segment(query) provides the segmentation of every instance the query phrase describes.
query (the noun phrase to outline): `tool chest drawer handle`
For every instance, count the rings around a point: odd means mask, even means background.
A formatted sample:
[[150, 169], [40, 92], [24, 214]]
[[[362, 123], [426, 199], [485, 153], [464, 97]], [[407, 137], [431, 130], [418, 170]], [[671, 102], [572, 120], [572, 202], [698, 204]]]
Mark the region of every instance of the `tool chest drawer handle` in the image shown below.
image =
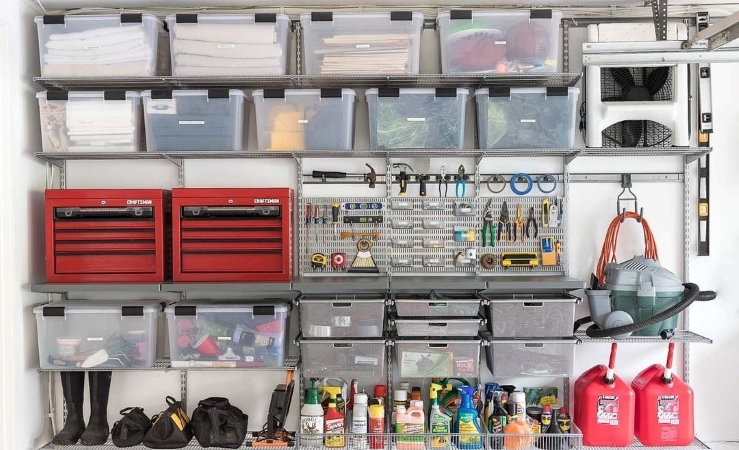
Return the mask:
[[428, 305], [430, 307], [439, 307], [439, 308], [448, 306], [448, 303], [444, 302], [429, 302]]
[[545, 345], [542, 343], [525, 343], [524, 346], [526, 348], [541, 348]]
[[54, 215], [56, 219], [94, 218], [116, 218], [120, 217], [129, 218], [148, 218], [153, 217], [154, 208], [150, 207], [135, 207], [113, 208], [79, 208], [73, 207], [71, 208], [55, 208]]
[[228, 217], [241, 217], [245, 218], [260, 217], [276, 217], [280, 216], [280, 206], [262, 206], [240, 207], [217, 207], [195, 206], [182, 207], [182, 216], [186, 218]]
[[448, 346], [448, 344], [444, 343], [429, 343], [428, 346], [430, 348], [447, 348]]
[[524, 302], [523, 305], [525, 307], [543, 307], [543, 302]]
[[428, 323], [428, 326], [433, 327], [447, 327], [448, 325], [448, 323], [442, 322], [437, 322], [433, 323]]
[[352, 307], [352, 303], [350, 302], [334, 302], [333, 304], [332, 302], [332, 307], [337, 308], [348, 308]]
[[353, 344], [351, 343], [334, 343], [333, 346], [335, 348], [353, 348]]

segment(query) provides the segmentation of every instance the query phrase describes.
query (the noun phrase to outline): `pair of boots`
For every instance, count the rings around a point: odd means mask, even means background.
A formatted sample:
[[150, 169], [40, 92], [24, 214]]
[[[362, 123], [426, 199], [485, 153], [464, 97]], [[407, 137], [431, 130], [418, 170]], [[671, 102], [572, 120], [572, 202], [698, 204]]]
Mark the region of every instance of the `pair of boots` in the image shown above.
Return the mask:
[[86, 428], [83, 417], [83, 411], [85, 372], [60, 372], [64, 399], [66, 403], [67, 413], [67, 418], [63, 428], [52, 440], [53, 445], [74, 445], [79, 440], [82, 445], [102, 445], [108, 440], [109, 428], [107, 420], [107, 409], [112, 375], [111, 371], [99, 372], [88, 372], [89, 376], [90, 403], [91, 409], [90, 419]]

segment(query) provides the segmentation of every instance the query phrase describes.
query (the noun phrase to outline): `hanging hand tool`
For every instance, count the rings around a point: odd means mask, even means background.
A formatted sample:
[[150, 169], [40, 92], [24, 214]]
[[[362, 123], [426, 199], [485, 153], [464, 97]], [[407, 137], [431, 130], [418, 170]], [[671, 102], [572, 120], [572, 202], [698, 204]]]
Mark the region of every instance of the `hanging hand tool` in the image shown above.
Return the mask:
[[427, 194], [427, 180], [428, 176], [426, 174], [422, 174], [418, 176], [419, 182], [419, 195], [424, 198]]
[[325, 204], [323, 207], [323, 213], [321, 219], [322, 219], [323, 229], [324, 232], [320, 235], [322, 235], [322, 242], [325, 242], [325, 230], [326, 226], [328, 223], [328, 208]]
[[526, 222], [526, 238], [532, 237], [530, 234], [530, 228], [533, 224], [533, 238], [538, 238], [538, 227], [534, 211], [534, 207], [530, 207], [528, 218]]
[[519, 202], [517, 209], [516, 217], [514, 221], [514, 225], [513, 242], [516, 242], [519, 238], [520, 235], [520, 242], [524, 242], [524, 224], [525, 222], [522, 213], [522, 206]]
[[318, 243], [318, 239], [319, 229], [318, 225], [321, 223], [321, 216], [320, 205], [316, 204], [314, 206], [313, 217], [315, 228], [314, 232], [315, 242]]
[[336, 241], [336, 239], [338, 235], [338, 230], [337, 225], [338, 227], [339, 209], [339, 203], [333, 203], [332, 206], [332, 216], [331, 223], [333, 224], [334, 230], [334, 238]]
[[[455, 193], [456, 197], [466, 197], [466, 186], [465, 169], [463, 165], [460, 165], [458, 169], [458, 177], [455, 183]], [[461, 196], [460, 194], [461, 191]]]
[[[501, 210], [497, 231], [497, 242], [511, 242], [511, 226], [507, 204], [504, 200]], [[504, 232], [503, 240], [501, 240], [501, 233]]]
[[407, 191], [408, 177], [407, 170], [415, 170], [407, 164], [403, 163], [394, 163], [393, 167], [399, 169], [399, 173], [398, 178], [400, 185], [400, 190], [399, 195], [402, 196], [406, 195]]
[[444, 185], [445, 189], [443, 197], [447, 197], [448, 191], [448, 180], [445, 166], [441, 166], [440, 168], [440, 172], [438, 176], [438, 181], [439, 197], [442, 197], [441, 191], [442, 183], [444, 183]]
[[349, 216], [345, 215], [343, 218], [343, 224], [380, 224], [384, 222], [384, 216]]
[[340, 239], [344, 240], [350, 238], [355, 239], [358, 237], [369, 237], [376, 241], [380, 240], [380, 233], [377, 229], [369, 232], [347, 231], [342, 231], [340, 234]]
[[550, 206], [549, 199], [545, 197], [542, 201], [542, 228], [549, 228], [549, 222]]
[[305, 209], [305, 216], [306, 238], [306, 243], [308, 243], [309, 239], [309, 227], [312, 221], [312, 211], [313, 213], [312, 205], [311, 203], [307, 203]]
[[383, 206], [380, 202], [349, 202], [341, 204], [341, 208], [346, 211], [361, 210], [381, 210]]
[[561, 258], [560, 260], [561, 252], [561, 241], [559, 240], [555, 240], [554, 246], [556, 257], [556, 261], [557, 265], [561, 265]]
[[485, 247], [487, 246], [487, 239], [489, 234], [490, 240], [490, 246], [493, 247], [495, 246], [495, 240], [496, 228], [493, 224], [494, 220], [493, 213], [492, 199], [489, 199], [483, 211], [483, 223], [484, 225], [482, 229], [482, 246]]
[[367, 163], [365, 165], [370, 169], [369, 173], [365, 174], [365, 178], [369, 183], [369, 188], [374, 189], [376, 186], [376, 173], [373, 167]]
[[360, 178], [364, 181], [369, 183], [369, 188], [375, 188], [377, 175], [373, 167], [366, 163], [366, 165], [371, 171], [367, 173], [352, 173], [333, 171], [323, 171], [313, 170], [310, 178], [319, 179], [325, 182], [328, 179], [345, 179], [350, 177], [353, 178]]

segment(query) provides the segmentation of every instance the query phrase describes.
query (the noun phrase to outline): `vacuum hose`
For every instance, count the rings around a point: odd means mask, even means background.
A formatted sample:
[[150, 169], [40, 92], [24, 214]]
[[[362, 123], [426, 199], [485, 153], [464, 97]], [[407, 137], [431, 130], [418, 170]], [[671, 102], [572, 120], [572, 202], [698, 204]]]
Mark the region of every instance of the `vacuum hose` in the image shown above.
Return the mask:
[[[709, 301], [716, 298], [715, 292], [711, 291], [701, 291], [697, 285], [692, 283], [684, 283], [685, 290], [684, 297], [680, 302], [648, 319], [623, 326], [605, 329], [601, 329], [595, 324], [589, 327], [586, 331], [587, 336], [594, 338], [604, 338], [626, 334], [630, 334], [648, 327], [662, 322], [678, 314], [684, 310], [695, 301]], [[575, 323], [576, 329], [583, 324], [585, 319], [580, 319]]]

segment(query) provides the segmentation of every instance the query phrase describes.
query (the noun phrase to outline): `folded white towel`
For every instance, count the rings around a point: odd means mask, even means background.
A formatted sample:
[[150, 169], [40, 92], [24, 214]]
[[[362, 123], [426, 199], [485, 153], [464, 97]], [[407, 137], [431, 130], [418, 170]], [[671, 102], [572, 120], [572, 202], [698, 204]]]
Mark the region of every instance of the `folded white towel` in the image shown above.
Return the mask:
[[44, 62], [47, 64], [106, 64], [121, 63], [135, 61], [146, 61], [154, 58], [150, 51], [146, 50], [132, 50], [116, 54], [85, 57], [81, 56], [74, 56], [44, 55]]
[[45, 64], [42, 69], [42, 76], [51, 77], [84, 77], [107, 76], [150, 76], [154, 75], [153, 68], [149, 61], [137, 61], [112, 64]]
[[112, 128], [102, 128], [94, 135], [75, 135], [69, 134], [70, 139], [75, 143], [82, 144], [103, 140], [127, 140], [130, 142], [133, 138], [133, 128], [126, 129]]
[[80, 40], [102, 36], [111, 35], [121, 33], [126, 33], [135, 30], [143, 30], [143, 24], [130, 23], [132, 24], [127, 24], [118, 26], [95, 28], [81, 32], [61, 33], [57, 33], [49, 35], [49, 39], [53, 41], [74, 40]]
[[192, 40], [173, 39], [172, 51], [176, 54], [184, 53], [189, 54], [227, 58], [276, 58], [282, 56], [283, 51], [279, 44], [247, 44], [216, 42], [211, 42]]
[[68, 128], [81, 127], [87, 124], [92, 124], [89, 126], [103, 126], [110, 123], [115, 123], [120, 126], [129, 126], [133, 120], [133, 109], [130, 102], [126, 101], [108, 101], [102, 100], [92, 100], [67, 102], [66, 109], [66, 119]]
[[177, 66], [177, 76], [253, 76], [257, 75], [264, 76], [273, 76], [282, 75], [282, 71], [279, 67], [251, 68], [234, 68], [212, 67]]
[[234, 58], [220, 58], [207, 56], [186, 54], [180, 54], [176, 56], [176, 62], [177, 66], [181, 65], [186, 66], [217, 67], [248, 68], [275, 67], [280, 67], [281, 59], [279, 58], [244, 59]]
[[131, 42], [122, 43], [95, 49], [83, 50], [63, 50], [51, 49], [46, 53], [49, 55], [67, 57], [91, 57], [117, 54], [122, 52], [144, 50], [150, 52], [150, 49], [142, 42], [129, 41]]
[[97, 36], [85, 39], [81, 39], [54, 41], [47, 41], [44, 46], [49, 49], [66, 50], [83, 50], [101, 48], [117, 44], [133, 41], [142, 44], [144, 43], [145, 37], [143, 30], [137, 29], [133, 30], [114, 34]]
[[271, 44], [276, 42], [277, 37], [275, 24], [263, 23], [257, 24], [177, 24], [174, 31], [176, 39], [248, 44]]

